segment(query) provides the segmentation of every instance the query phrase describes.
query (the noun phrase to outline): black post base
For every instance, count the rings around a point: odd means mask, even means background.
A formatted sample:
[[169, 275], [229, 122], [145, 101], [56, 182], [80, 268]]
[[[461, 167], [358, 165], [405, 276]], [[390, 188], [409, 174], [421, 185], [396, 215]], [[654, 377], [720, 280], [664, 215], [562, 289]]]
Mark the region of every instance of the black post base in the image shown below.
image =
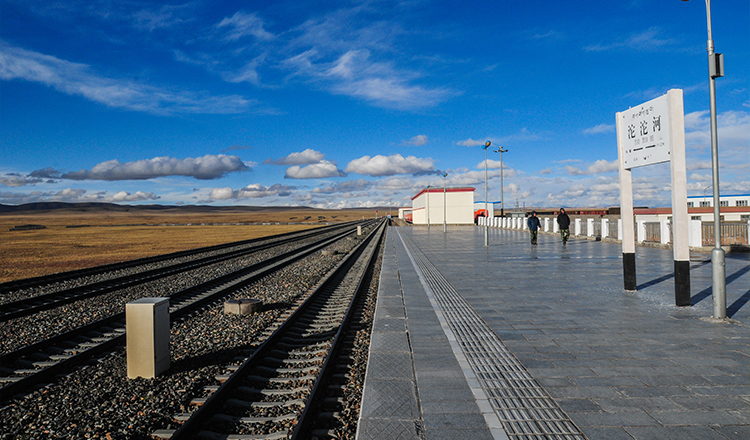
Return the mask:
[[680, 307], [687, 306], [691, 306], [690, 277], [690, 261], [675, 261], [674, 262], [675, 286], [675, 304]]
[[630, 291], [637, 291], [636, 278], [636, 272], [635, 253], [623, 253], [623, 265], [624, 285], [624, 289]]

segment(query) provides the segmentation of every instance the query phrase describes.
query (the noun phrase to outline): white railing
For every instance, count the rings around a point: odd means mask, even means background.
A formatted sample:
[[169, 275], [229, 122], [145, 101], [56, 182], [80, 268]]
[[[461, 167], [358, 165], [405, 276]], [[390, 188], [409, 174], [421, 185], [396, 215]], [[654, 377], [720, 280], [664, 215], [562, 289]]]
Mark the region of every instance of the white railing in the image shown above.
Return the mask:
[[[571, 236], [586, 237], [593, 237], [599, 239], [622, 240], [622, 220], [605, 218], [598, 219], [592, 218], [573, 218], [570, 227]], [[643, 243], [648, 242], [652, 243], [671, 244], [673, 240], [672, 235], [672, 226], [669, 220], [664, 219], [658, 222], [637, 221], [635, 225], [636, 229], [636, 241]], [[702, 222], [698, 220], [689, 220], [688, 241], [690, 247], [714, 246], [713, 227], [713, 222]], [[749, 245], [750, 221], [745, 222], [722, 223], [722, 245]], [[526, 218], [515, 218], [507, 217], [487, 219], [481, 216], [478, 220], [478, 225], [483, 226], [487, 223], [491, 227], [518, 230], [528, 230]], [[540, 217], [541, 232], [559, 234], [559, 227], [555, 217]]]

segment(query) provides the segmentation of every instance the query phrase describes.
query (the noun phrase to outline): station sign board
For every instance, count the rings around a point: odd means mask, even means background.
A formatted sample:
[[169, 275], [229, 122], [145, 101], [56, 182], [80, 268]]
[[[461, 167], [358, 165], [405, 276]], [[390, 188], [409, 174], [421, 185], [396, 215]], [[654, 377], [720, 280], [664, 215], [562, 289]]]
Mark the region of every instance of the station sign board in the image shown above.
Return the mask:
[[667, 94], [622, 112], [618, 114], [618, 128], [621, 135], [620, 139], [623, 156], [624, 168], [628, 169], [670, 161], [671, 147], [669, 102]]

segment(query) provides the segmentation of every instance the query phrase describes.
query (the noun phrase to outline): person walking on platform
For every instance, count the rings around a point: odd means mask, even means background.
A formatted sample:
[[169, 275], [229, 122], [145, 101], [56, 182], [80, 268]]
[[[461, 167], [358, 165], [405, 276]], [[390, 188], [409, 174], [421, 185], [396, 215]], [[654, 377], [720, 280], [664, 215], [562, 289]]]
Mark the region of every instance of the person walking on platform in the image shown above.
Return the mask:
[[562, 242], [564, 245], [567, 243], [570, 233], [569, 229], [570, 223], [570, 218], [566, 213], [564, 208], [560, 208], [560, 213], [557, 217], [557, 222], [559, 226]]
[[532, 215], [528, 218], [527, 223], [530, 231], [531, 237], [531, 245], [537, 245], [538, 230], [540, 227], [540, 221], [537, 215], [536, 211], [532, 211]]

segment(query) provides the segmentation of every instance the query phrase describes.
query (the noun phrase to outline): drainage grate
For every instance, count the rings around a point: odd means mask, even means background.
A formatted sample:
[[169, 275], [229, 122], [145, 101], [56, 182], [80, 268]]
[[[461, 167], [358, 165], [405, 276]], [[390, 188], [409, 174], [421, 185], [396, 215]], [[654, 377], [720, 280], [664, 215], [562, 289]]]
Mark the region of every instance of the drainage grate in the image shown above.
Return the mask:
[[585, 440], [585, 436], [549, 395], [536, 381], [473, 309], [427, 258], [408, 236], [403, 235], [396, 229], [439, 317], [443, 317], [441, 324], [449, 339], [455, 338], [454, 353], [460, 362], [465, 359], [475, 376], [466, 378], [471, 383], [473, 378], [481, 385], [481, 389], [508, 436], [513, 440], [527, 439], [532, 440], [550, 439]]

